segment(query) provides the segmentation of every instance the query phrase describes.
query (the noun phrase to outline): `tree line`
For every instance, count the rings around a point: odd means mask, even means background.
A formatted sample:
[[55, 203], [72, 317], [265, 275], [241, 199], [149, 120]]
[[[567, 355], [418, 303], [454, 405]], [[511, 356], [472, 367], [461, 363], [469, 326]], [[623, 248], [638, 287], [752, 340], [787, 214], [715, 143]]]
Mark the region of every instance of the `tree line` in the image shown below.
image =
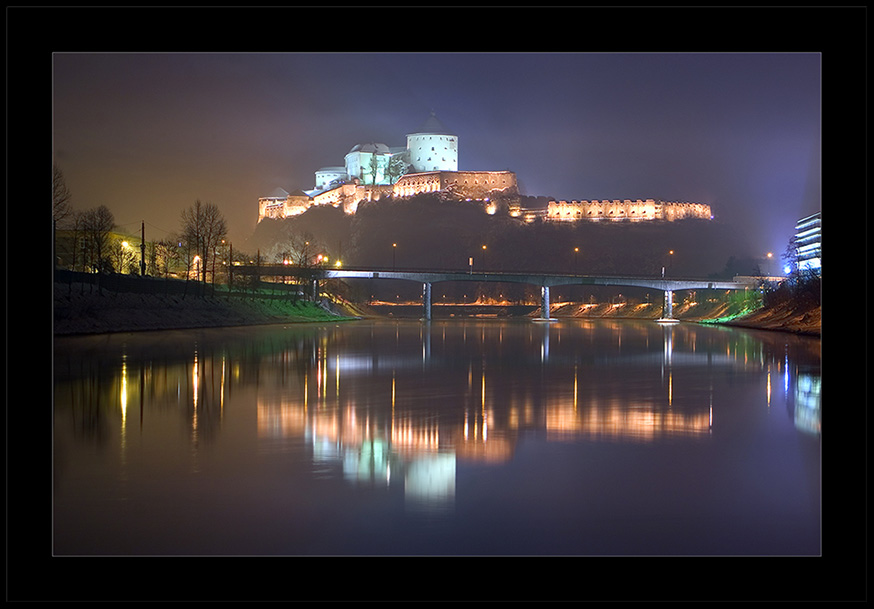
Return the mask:
[[[76, 210], [72, 204], [72, 193], [66, 184], [62, 170], [57, 164], [53, 164], [52, 186], [53, 196], [53, 230], [55, 234], [55, 263], [74, 271], [101, 273], [116, 273], [139, 274], [144, 267], [147, 275], [169, 278], [175, 271], [184, 270], [186, 278], [194, 278], [202, 282], [215, 281], [217, 276], [223, 273], [223, 266], [231, 263], [232, 250], [227, 241], [228, 230], [226, 221], [216, 204], [198, 200], [190, 207], [181, 212], [179, 232], [164, 239], [145, 243], [145, 248], [139, 250], [115, 234], [116, 224], [112, 212], [104, 205], [84, 210]], [[57, 239], [58, 231], [63, 231], [66, 237], [62, 246]]]

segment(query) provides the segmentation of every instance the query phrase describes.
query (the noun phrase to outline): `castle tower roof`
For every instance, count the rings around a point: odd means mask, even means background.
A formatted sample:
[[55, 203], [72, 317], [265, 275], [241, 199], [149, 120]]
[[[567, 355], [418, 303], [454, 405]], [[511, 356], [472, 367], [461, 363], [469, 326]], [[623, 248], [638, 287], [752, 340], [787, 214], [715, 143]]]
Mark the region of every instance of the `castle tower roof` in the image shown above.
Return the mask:
[[445, 127], [437, 118], [433, 110], [430, 115], [421, 128], [415, 133], [421, 133], [445, 135], [455, 135]]
[[391, 151], [388, 146], [382, 143], [359, 143], [354, 146], [349, 153], [358, 152], [383, 154], [387, 154]]
[[280, 187], [275, 188], [266, 198], [283, 198], [288, 197], [289, 193]]

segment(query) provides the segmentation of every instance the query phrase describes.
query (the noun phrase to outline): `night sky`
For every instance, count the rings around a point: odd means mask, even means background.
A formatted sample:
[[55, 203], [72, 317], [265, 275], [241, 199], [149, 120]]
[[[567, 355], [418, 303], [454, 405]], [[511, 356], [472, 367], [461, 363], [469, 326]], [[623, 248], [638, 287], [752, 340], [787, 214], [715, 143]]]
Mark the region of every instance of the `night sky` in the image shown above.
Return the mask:
[[[618, 50], [588, 51], [582, 43], [567, 50], [529, 40], [524, 50], [457, 52], [419, 50], [416, 45], [392, 44], [383, 34], [355, 36], [355, 52], [324, 52], [325, 40], [310, 46], [297, 40], [249, 52], [212, 50], [208, 43], [193, 52], [189, 46], [116, 44], [117, 31], [108, 44], [57, 44], [51, 55], [52, 159], [62, 167], [77, 210], [107, 205], [120, 228], [137, 234], [143, 220], [150, 240], [178, 231], [181, 211], [198, 200], [215, 203], [228, 221], [231, 239], [240, 242], [252, 235], [257, 219], [257, 199], [278, 188], [312, 189], [317, 168], [343, 165], [344, 156], [355, 144], [372, 141], [402, 147], [432, 112], [459, 137], [459, 170], [513, 170], [524, 194], [569, 199], [657, 198], [710, 204], [718, 221], [745, 225], [756, 254], [784, 251], [798, 218], [821, 210], [821, 173], [823, 56], [816, 47], [754, 50], [669, 50], [653, 35], [653, 50]], [[719, 40], [736, 37], [714, 29]], [[709, 38], [698, 30], [695, 41]]]

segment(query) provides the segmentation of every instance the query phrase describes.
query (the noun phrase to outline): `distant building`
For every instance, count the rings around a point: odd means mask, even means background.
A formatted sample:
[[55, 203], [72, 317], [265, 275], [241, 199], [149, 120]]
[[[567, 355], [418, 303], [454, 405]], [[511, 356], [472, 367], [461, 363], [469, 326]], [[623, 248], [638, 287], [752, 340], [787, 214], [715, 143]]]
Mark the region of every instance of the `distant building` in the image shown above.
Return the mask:
[[821, 211], [801, 219], [796, 222], [794, 244], [796, 252], [798, 269], [802, 271], [808, 271], [821, 272]]

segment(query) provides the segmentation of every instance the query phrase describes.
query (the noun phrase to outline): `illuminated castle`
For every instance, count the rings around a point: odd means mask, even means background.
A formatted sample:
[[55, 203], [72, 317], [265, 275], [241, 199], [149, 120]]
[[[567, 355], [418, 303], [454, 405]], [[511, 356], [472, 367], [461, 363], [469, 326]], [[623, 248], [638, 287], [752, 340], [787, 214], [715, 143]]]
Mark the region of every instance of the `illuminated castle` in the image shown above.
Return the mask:
[[530, 210], [521, 208], [515, 173], [508, 171], [458, 171], [458, 136], [448, 131], [432, 113], [420, 130], [407, 135], [406, 147], [390, 147], [382, 143], [357, 143], [345, 156], [345, 166], [324, 167], [315, 172], [315, 188], [307, 191], [298, 190], [291, 193], [279, 188], [269, 195], [259, 199], [259, 222], [265, 218], [283, 219], [300, 214], [315, 206], [341, 207], [348, 214], [354, 214], [360, 202], [378, 200], [383, 197], [409, 197], [423, 193], [439, 193], [451, 199], [479, 202], [491, 215], [496, 212], [499, 202], [504, 202], [510, 215], [530, 222], [538, 218], [550, 221], [617, 220], [678, 220], [688, 218], [712, 218], [709, 204], [667, 202], [652, 199], [636, 200], [550, 201], [546, 209]]
[[458, 171], [458, 136], [447, 130], [432, 113], [420, 130], [407, 136], [406, 147], [390, 147], [381, 143], [356, 144], [345, 156], [345, 166], [324, 167], [315, 172], [315, 188], [307, 191], [300, 190], [290, 193], [280, 188], [269, 195], [259, 199], [259, 221], [265, 218], [285, 218], [299, 214], [314, 206], [329, 205], [342, 208], [346, 213], [354, 214], [360, 201], [377, 200], [384, 196], [407, 197], [422, 193], [440, 192], [456, 199], [483, 202], [490, 213], [494, 213], [495, 207], [492, 200], [496, 194], [517, 195], [516, 175], [509, 171]]

